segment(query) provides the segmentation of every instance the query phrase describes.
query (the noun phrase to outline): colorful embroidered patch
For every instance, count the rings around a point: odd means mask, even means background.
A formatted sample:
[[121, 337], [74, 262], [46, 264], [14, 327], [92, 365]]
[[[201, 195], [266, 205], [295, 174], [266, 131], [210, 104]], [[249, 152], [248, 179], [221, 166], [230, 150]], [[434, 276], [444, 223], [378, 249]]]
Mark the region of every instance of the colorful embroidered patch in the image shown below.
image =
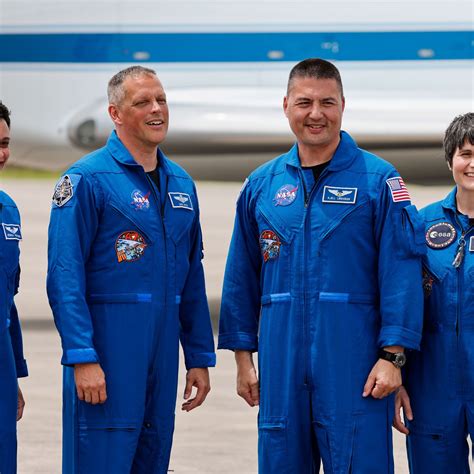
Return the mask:
[[269, 261], [268, 260], [277, 258], [279, 255], [281, 243], [276, 233], [271, 230], [264, 230], [261, 234], [259, 239], [260, 243], [261, 250], [264, 261], [265, 262]]
[[136, 189], [132, 192], [131, 196], [132, 200], [131, 202], [132, 208], [133, 206], [135, 210], [145, 210], [149, 209], [150, 205], [149, 196], [150, 195], [150, 191], [147, 192], [149, 193], [143, 194], [140, 190]]
[[454, 242], [457, 234], [455, 229], [450, 223], [446, 222], [442, 222], [433, 225], [427, 230], [425, 236], [427, 245], [431, 248], [435, 249], [439, 249], [447, 247]]
[[67, 203], [73, 196], [73, 185], [71, 180], [69, 176], [65, 174], [58, 182], [55, 187], [54, 193], [52, 199], [53, 203], [60, 207]]
[[137, 260], [142, 257], [145, 251], [146, 245], [145, 240], [142, 235], [135, 231], [127, 231], [120, 234], [117, 239], [115, 244], [115, 248], [117, 257], [119, 263], [125, 262], [129, 262]]
[[322, 202], [327, 203], [350, 204], [355, 204], [356, 201], [358, 188], [344, 187], [328, 186], [324, 186]]
[[470, 252], [474, 252], [474, 236], [472, 236], [471, 238], [470, 236], [469, 245], [469, 250]]
[[22, 240], [21, 229], [20, 225], [18, 224], [10, 224], [2, 223], [2, 225], [6, 241], [7, 240]]
[[181, 208], [191, 210], [193, 210], [193, 207], [191, 199], [189, 195], [189, 194], [184, 193], [180, 192], [169, 192], [168, 194], [173, 208]]
[[274, 206], [287, 206], [293, 203], [296, 198], [297, 194], [298, 186], [290, 184], [286, 184], [279, 188], [274, 197], [273, 202]]
[[388, 185], [391, 192], [393, 202], [410, 201], [411, 199], [408, 191], [402, 178], [400, 177], [394, 177], [386, 180], [387, 185]]

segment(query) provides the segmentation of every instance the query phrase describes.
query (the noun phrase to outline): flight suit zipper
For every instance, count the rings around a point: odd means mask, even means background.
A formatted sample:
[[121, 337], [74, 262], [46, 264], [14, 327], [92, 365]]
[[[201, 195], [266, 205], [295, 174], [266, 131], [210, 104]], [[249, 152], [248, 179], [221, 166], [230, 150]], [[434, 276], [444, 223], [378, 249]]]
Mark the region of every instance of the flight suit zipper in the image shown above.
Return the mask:
[[309, 261], [308, 248], [307, 242], [311, 242], [310, 235], [308, 239], [308, 209], [311, 203], [312, 198], [319, 187], [323, 177], [327, 174], [328, 170], [324, 169], [308, 194], [308, 192], [303, 174], [302, 169], [298, 167], [298, 172], [299, 178], [302, 183], [304, 192], [304, 212], [303, 251], [304, 258], [303, 267], [304, 269], [303, 276], [303, 334], [304, 354], [306, 355], [303, 362], [304, 370], [304, 383], [306, 387], [311, 388], [312, 378], [311, 359], [310, 327], [309, 312], [306, 287], [307, 277], [307, 262]]

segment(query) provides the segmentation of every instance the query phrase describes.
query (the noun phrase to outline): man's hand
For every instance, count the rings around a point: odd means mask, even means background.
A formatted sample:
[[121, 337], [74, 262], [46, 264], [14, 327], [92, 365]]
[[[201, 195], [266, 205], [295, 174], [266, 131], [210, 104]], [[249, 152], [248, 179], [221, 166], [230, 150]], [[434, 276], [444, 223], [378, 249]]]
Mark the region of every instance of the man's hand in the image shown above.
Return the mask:
[[[402, 380], [400, 369], [396, 367], [389, 361], [379, 359], [374, 366], [371, 371], [364, 386], [363, 397], [367, 397], [371, 394], [373, 398], [381, 399], [389, 395], [401, 386]], [[394, 352], [399, 352], [403, 350], [403, 348], [394, 347], [396, 348], [384, 348], [387, 350]]]
[[[186, 400], [182, 405], [182, 410], [188, 412], [201, 405], [205, 400], [208, 394], [211, 389], [210, 384], [209, 372], [208, 368], [193, 368], [188, 371], [186, 377], [186, 385], [184, 393], [184, 399]], [[193, 386], [197, 388], [197, 392], [194, 398], [190, 398]]]
[[400, 413], [402, 407], [404, 414], [404, 419], [413, 420], [413, 415], [411, 407], [410, 400], [409, 396], [405, 388], [402, 385], [398, 390], [396, 395], [395, 402], [395, 412], [393, 422], [393, 427], [403, 434], [408, 435], [409, 431], [405, 424], [402, 422]]
[[18, 390], [17, 409], [17, 421], [18, 421], [22, 418], [25, 405], [25, 403], [23, 395], [21, 390], [19, 386], [18, 385]]
[[253, 362], [252, 353], [248, 351], [235, 351], [235, 357], [237, 365], [237, 393], [252, 407], [259, 405], [259, 382]]
[[81, 400], [94, 405], [99, 403], [103, 403], [107, 400], [105, 375], [102, 369], [98, 363], [86, 363], [84, 364], [76, 364], [74, 367], [74, 375], [78, 398]]

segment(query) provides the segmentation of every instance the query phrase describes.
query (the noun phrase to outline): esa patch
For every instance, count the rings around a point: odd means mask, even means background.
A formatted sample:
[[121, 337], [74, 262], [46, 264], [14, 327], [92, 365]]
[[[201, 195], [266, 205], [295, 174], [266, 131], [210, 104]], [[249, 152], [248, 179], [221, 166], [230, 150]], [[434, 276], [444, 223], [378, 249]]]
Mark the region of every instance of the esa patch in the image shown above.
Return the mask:
[[408, 191], [402, 178], [400, 177], [396, 177], [385, 180], [390, 189], [393, 202], [411, 201], [411, 199]]
[[149, 196], [150, 194], [150, 190], [149, 192], [145, 194], [141, 191], [137, 189], [136, 189], [132, 191], [131, 196], [132, 200], [131, 203], [132, 207], [136, 210], [148, 210], [150, 206]]
[[291, 204], [295, 201], [297, 194], [298, 186], [290, 184], [286, 184], [279, 188], [274, 197], [273, 202], [274, 206], [287, 206]]
[[130, 262], [135, 261], [142, 257], [145, 251], [146, 245], [145, 240], [142, 235], [135, 231], [127, 231], [120, 234], [116, 240], [115, 247], [117, 258], [119, 263], [126, 262]]
[[262, 254], [265, 263], [266, 262], [271, 259], [276, 259], [279, 255], [281, 243], [276, 233], [271, 230], [264, 230], [260, 235], [259, 241]]
[[7, 240], [22, 240], [21, 230], [21, 226], [18, 224], [12, 224], [2, 223], [2, 225], [6, 241]]
[[469, 245], [469, 250], [470, 252], [474, 252], [474, 236], [472, 236], [471, 238], [470, 236]]
[[427, 230], [425, 236], [427, 245], [431, 248], [436, 249], [440, 249], [445, 248], [452, 244], [455, 239], [457, 234], [455, 229], [450, 223], [446, 222], [442, 222], [433, 225]]
[[175, 208], [180, 208], [187, 209], [192, 211], [193, 207], [191, 199], [189, 195], [189, 194], [184, 193], [180, 192], [169, 192], [168, 195], [171, 201], [172, 207]]
[[54, 193], [52, 199], [53, 203], [57, 206], [60, 207], [67, 203], [73, 196], [73, 185], [71, 180], [69, 176], [65, 174], [58, 182], [55, 187]]
[[355, 204], [356, 201], [358, 188], [344, 187], [328, 186], [324, 186], [322, 202], [326, 203], [347, 204]]

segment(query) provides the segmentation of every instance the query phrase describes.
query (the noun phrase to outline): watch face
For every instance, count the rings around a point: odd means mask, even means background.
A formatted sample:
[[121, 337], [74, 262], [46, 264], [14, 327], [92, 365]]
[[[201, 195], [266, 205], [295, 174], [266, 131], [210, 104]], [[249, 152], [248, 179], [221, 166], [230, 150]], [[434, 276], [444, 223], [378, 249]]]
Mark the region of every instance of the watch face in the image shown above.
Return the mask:
[[395, 356], [395, 358], [393, 362], [397, 367], [402, 367], [404, 366], [406, 361], [406, 357], [404, 353], [396, 353]]

